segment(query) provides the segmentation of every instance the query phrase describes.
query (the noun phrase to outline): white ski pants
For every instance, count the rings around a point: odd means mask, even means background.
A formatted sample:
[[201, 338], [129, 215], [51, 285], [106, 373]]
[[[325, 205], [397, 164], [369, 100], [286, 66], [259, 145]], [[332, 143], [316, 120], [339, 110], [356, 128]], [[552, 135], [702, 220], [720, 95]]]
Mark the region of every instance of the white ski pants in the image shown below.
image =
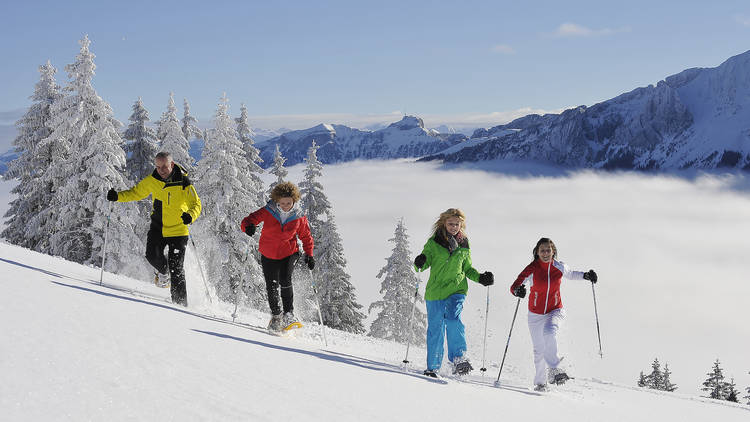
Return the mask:
[[545, 314], [536, 314], [529, 311], [528, 318], [528, 323], [533, 345], [535, 371], [534, 384], [547, 384], [547, 368], [557, 368], [560, 363], [561, 359], [558, 354], [557, 337], [557, 333], [564, 317], [564, 313], [562, 309], [557, 309]]

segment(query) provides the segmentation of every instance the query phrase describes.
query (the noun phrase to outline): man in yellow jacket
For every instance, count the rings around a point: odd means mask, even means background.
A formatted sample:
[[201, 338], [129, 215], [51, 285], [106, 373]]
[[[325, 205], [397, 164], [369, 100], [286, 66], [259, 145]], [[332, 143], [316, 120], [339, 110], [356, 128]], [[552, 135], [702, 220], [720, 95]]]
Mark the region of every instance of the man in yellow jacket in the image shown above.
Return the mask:
[[[156, 283], [165, 287], [169, 279], [172, 282], [170, 290], [172, 302], [187, 306], [187, 298], [183, 263], [189, 235], [188, 225], [197, 219], [201, 211], [201, 201], [185, 170], [175, 163], [168, 152], [159, 152], [155, 158], [155, 169], [153, 173], [142, 180], [133, 188], [120, 192], [110, 189], [107, 195], [107, 200], [122, 202], [141, 200], [151, 195], [153, 205], [151, 215], [151, 223], [147, 238], [146, 258], [155, 269]], [[168, 257], [165, 257], [164, 250], [168, 246]]]

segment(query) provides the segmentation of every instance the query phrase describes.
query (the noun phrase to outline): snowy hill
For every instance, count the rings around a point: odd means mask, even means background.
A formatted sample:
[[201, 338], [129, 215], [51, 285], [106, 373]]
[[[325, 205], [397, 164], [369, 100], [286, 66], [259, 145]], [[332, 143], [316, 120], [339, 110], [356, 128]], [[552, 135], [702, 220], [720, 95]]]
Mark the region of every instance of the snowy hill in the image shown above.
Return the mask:
[[257, 144], [264, 165], [268, 166], [272, 163], [276, 145], [279, 145], [281, 153], [287, 160], [286, 165], [290, 166], [303, 162], [309, 148], [313, 141], [322, 146], [318, 151], [318, 158], [326, 164], [364, 159], [384, 159], [414, 157], [419, 157], [441, 151], [464, 141], [467, 136], [460, 134], [443, 134], [425, 128], [423, 121], [418, 117], [406, 116], [401, 120], [391, 124], [385, 128], [372, 131], [355, 129], [342, 125], [321, 124], [309, 129], [290, 132]]
[[[271, 336], [262, 329], [266, 316], [255, 312], [243, 311], [235, 324], [231, 322], [229, 306], [207, 304], [199, 286], [189, 285], [190, 309], [176, 307], [167, 302], [165, 289], [107, 273], [100, 287], [98, 270], [0, 243], [0, 328], [3, 334], [0, 352], [0, 405], [4, 420], [241, 420], [274, 421], [280, 419], [313, 421], [458, 420], [468, 417], [483, 420], [545, 420], [554, 414], [557, 421], [605, 420], [610, 421], [658, 420], [720, 421], [745, 421], [750, 415], [750, 407], [680, 394], [660, 394], [592, 379], [577, 379], [541, 397], [525, 389], [525, 381], [513, 376], [512, 364], [502, 379], [504, 389], [491, 386], [497, 366], [491, 366], [487, 378], [476, 375], [465, 381], [450, 380], [444, 385], [398, 369], [404, 346], [338, 332], [328, 332], [328, 347], [321, 345], [317, 326], [311, 323], [293, 339]], [[421, 362], [425, 351], [412, 348], [412, 361]]]
[[750, 169], [750, 51], [731, 58], [716, 68], [689, 69], [650, 86], [637, 89], [591, 107], [582, 106], [557, 114], [525, 116], [505, 125], [475, 131], [471, 138], [478, 139], [475, 146], [468, 142], [466, 149], [442, 152], [428, 159], [442, 159], [446, 162], [469, 162], [493, 160], [523, 161], [529, 160], [575, 168], [635, 169], [724, 168]]

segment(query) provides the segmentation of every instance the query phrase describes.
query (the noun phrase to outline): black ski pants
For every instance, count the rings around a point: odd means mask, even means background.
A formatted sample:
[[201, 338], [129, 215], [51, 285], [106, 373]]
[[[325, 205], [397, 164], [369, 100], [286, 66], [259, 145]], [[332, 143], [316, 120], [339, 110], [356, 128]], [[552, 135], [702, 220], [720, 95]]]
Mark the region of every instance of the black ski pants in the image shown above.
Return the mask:
[[[163, 237], [160, 228], [151, 228], [148, 233], [147, 237], [146, 252], [146, 257], [149, 263], [160, 273], [165, 274], [168, 269], [170, 276], [170, 290], [172, 301], [173, 302], [187, 307], [187, 297], [185, 280], [184, 263], [184, 258], [188, 240], [188, 236], [167, 237]], [[165, 247], [169, 248], [166, 258], [164, 251]]]
[[268, 300], [271, 311], [273, 315], [279, 315], [282, 311], [279, 305], [279, 288], [281, 292], [281, 299], [284, 312], [293, 312], [293, 296], [292, 275], [295, 264], [299, 257], [299, 253], [295, 253], [283, 259], [271, 259], [261, 255], [261, 263], [266, 284]]

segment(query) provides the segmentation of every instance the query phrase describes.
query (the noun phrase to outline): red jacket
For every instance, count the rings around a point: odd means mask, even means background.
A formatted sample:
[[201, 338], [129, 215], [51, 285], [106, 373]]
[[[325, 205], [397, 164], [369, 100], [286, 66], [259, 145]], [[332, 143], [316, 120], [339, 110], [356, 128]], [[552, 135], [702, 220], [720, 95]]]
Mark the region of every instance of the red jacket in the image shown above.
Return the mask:
[[544, 263], [540, 259], [536, 259], [523, 270], [510, 288], [512, 294], [515, 289], [526, 281], [530, 281], [530, 287], [528, 295], [528, 305], [529, 311], [538, 314], [545, 314], [563, 307], [560, 294], [561, 281], [563, 277], [570, 279], [583, 279], [583, 272], [577, 271], [572, 271], [563, 263], [559, 261], [554, 261], [551, 263]]
[[302, 241], [304, 250], [307, 255], [312, 256], [314, 244], [307, 219], [298, 208], [282, 225], [278, 206], [270, 201], [266, 206], [250, 214], [241, 221], [241, 228], [243, 232], [249, 224], [258, 225], [263, 223], [259, 244], [259, 250], [262, 255], [271, 259], [283, 259], [299, 251], [297, 236]]

